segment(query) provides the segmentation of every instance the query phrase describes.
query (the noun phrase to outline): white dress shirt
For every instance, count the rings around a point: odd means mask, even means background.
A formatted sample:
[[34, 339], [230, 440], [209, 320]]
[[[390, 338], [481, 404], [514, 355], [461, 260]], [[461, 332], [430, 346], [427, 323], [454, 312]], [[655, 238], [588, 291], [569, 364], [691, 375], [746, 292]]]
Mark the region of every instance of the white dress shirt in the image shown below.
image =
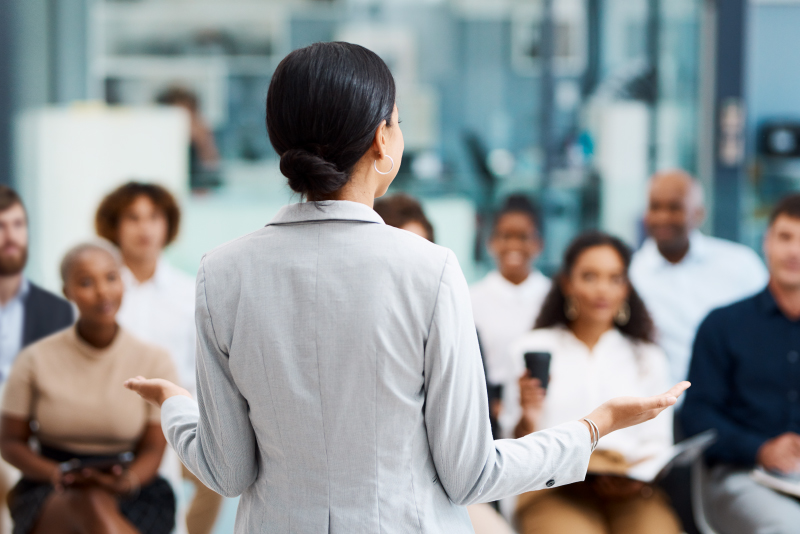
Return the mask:
[[535, 269], [522, 284], [517, 285], [510, 282], [497, 271], [493, 271], [470, 288], [474, 320], [479, 334], [489, 383], [497, 385], [504, 384], [509, 380], [519, 378], [517, 366], [509, 360], [509, 348], [511, 343], [533, 327], [543, 302], [551, 286], [551, 280]]
[[27, 279], [23, 277], [16, 295], [3, 306], [0, 306], [0, 383], [5, 381], [16, 358], [22, 347], [25, 310], [25, 300], [29, 292], [30, 287]]
[[[632, 340], [614, 328], [603, 334], [592, 351], [565, 326], [533, 330], [512, 344], [512, 352], [521, 376], [524, 366], [524, 352], [551, 352], [550, 380], [541, 418], [536, 430], [547, 429], [566, 422], [580, 419], [611, 398], [622, 396], [650, 396], [663, 393], [669, 388], [669, 371], [665, 355], [657, 345]], [[600, 439], [597, 449], [621, 452], [629, 463], [650, 457], [673, 445], [673, 409], [670, 408], [656, 418], [643, 424], [617, 431]], [[518, 382], [509, 387], [509, 396], [514, 399], [515, 415], [512, 430], [521, 415]]]
[[160, 346], [169, 352], [177, 369], [182, 386], [195, 395], [195, 366], [196, 334], [194, 316], [195, 283], [193, 278], [172, 267], [164, 261], [160, 259], [153, 277], [141, 284], [127, 267], [123, 267], [122, 276], [125, 286], [124, 298], [117, 319], [122, 326], [144, 341]]
[[630, 271], [631, 281], [643, 300], [654, 321], [658, 331], [658, 343], [665, 351], [670, 362], [672, 383], [685, 380], [687, 376], [695, 334], [699, 325], [711, 310], [738, 301], [763, 289], [768, 281], [768, 272], [755, 252], [743, 245], [704, 235], [696, 230], [691, 234], [689, 251], [679, 263], [673, 265], [661, 255], [654, 240], [648, 239], [634, 255]]

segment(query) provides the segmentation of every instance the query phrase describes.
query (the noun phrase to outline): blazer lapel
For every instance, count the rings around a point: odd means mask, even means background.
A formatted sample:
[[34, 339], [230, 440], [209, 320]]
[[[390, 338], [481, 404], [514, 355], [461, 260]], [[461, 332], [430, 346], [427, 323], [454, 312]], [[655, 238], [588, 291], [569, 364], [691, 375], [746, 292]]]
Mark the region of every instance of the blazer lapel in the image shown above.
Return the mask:
[[36, 317], [38, 308], [39, 294], [39, 289], [31, 283], [29, 292], [25, 301], [24, 310], [22, 345], [24, 347], [31, 343], [35, 339], [36, 329]]

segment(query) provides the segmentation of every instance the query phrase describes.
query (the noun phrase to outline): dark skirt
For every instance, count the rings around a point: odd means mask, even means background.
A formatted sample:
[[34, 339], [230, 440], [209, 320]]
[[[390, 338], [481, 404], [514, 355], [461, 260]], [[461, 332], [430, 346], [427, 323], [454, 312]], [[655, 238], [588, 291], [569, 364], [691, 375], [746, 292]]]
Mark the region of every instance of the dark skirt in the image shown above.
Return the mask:
[[[142, 534], [168, 534], [174, 529], [176, 508], [175, 497], [171, 487], [165, 479], [158, 476], [151, 482], [141, 487], [139, 494], [133, 498], [120, 497], [118, 501], [121, 514]], [[8, 503], [11, 517], [14, 525], [13, 534], [30, 534], [38, 520], [45, 502], [55, 490], [52, 484], [35, 481], [23, 478], [17, 483], [8, 495]], [[43, 448], [42, 455], [59, 462], [66, 461], [73, 458], [84, 459], [97, 457], [72, 454], [56, 450]]]

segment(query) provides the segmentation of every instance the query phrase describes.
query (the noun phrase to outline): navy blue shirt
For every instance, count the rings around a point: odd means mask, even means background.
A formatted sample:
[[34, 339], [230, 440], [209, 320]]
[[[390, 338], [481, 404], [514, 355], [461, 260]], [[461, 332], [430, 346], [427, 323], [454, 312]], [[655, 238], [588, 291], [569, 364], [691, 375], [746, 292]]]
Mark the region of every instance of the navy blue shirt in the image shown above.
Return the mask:
[[692, 383], [681, 411], [681, 421], [688, 436], [713, 428], [718, 431], [718, 441], [705, 453], [709, 464], [722, 463], [749, 467], [755, 465], [757, 452], [764, 442], [788, 431], [800, 433], [800, 322], [791, 320], [782, 313], [768, 288], [754, 296], [711, 312], [699, 327], [694, 343], [689, 379]]

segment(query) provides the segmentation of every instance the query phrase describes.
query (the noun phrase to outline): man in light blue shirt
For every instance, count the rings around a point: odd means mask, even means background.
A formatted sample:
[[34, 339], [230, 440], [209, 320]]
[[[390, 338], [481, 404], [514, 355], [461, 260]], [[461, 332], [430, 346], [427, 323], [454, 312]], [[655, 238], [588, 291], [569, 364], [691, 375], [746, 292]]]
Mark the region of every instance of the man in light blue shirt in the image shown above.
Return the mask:
[[[73, 320], [73, 308], [67, 301], [40, 288], [27, 280], [23, 273], [28, 258], [28, 225], [26, 211], [18, 194], [11, 188], [0, 185], [0, 389], [4, 383], [18, 354], [22, 348], [72, 324]], [[0, 501], [4, 506], [12, 478], [4, 461], [0, 460]], [[4, 532], [0, 521], [0, 534]]]
[[25, 302], [30, 290], [30, 285], [26, 278], [22, 277], [16, 293], [7, 301], [0, 297], [0, 382], [4, 382], [9, 373], [15, 358], [22, 348], [23, 340], [23, 330], [25, 310]]
[[0, 185], [0, 385], [5, 380], [17, 355], [22, 348], [40, 339], [69, 326], [73, 321], [73, 309], [68, 302], [40, 288], [26, 279], [23, 273], [28, 258], [28, 231], [27, 214], [20, 198], [13, 189]]
[[766, 286], [768, 274], [761, 260], [753, 250], [740, 244], [704, 235], [698, 230], [705, 216], [701, 186], [688, 174], [680, 170], [671, 170], [658, 173], [651, 179], [645, 223], [649, 237], [634, 256], [630, 271], [631, 281], [643, 299], [658, 329], [658, 341], [668, 356], [673, 381], [685, 380], [688, 374], [692, 345], [699, 324], [711, 310], [737, 301], [760, 291]]

